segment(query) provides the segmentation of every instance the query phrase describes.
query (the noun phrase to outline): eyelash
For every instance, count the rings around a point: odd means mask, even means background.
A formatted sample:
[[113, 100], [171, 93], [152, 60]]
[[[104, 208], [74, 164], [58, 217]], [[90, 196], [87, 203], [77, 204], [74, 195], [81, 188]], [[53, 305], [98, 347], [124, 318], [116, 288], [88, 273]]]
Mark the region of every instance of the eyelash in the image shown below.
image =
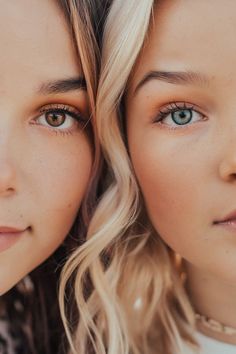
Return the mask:
[[46, 119], [46, 114], [52, 113], [59, 114], [61, 113], [69, 116], [74, 119], [79, 124], [80, 124], [84, 123], [84, 127], [86, 125], [87, 121], [82, 115], [79, 110], [71, 106], [62, 104], [51, 104], [41, 108], [39, 111], [39, 115], [33, 120], [33, 124], [45, 127], [56, 134], [67, 135], [72, 133], [73, 129], [60, 129], [59, 127], [55, 127], [48, 125], [50, 124], [44, 126], [44, 125], [37, 122], [38, 119], [43, 115], [45, 115], [45, 121]]
[[[185, 102], [172, 102], [170, 103], [162, 109], [160, 109], [158, 115], [155, 117], [154, 122], [154, 123], [158, 123], [163, 125], [165, 124], [161, 122], [170, 114], [172, 114], [175, 112], [177, 112], [183, 110], [188, 110], [193, 111], [199, 114], [203, 119], [206, 118], [204, 114], [200, 112], [199, 111], [194, 105], [189, 104]], [[167, 124], [166, 123], [167, 129], [171, 129], [173, 129], [171, 130], [187, 128], [191, 123], [190, 124], [186, 124], [180, 125], [176, 124], [176, 126], [171, 126]]]

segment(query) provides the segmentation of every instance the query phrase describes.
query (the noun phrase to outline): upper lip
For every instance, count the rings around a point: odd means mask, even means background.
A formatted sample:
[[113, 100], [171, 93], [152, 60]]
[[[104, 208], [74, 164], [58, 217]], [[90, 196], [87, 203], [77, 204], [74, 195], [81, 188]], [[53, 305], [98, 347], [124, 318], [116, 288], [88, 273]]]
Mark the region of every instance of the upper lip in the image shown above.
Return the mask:
[[228, 222], [235, 220], [236, 222], [236, 210], [234, 210], [234, 211], [230, 213], [223, 218], [219, 220], [214, 221], [214, 224], [216, 224]]
[[18, 233], [22, 232], [26, 230], [26, 228], [18, 228], [7, 226], [0, 226], [0, 233]]

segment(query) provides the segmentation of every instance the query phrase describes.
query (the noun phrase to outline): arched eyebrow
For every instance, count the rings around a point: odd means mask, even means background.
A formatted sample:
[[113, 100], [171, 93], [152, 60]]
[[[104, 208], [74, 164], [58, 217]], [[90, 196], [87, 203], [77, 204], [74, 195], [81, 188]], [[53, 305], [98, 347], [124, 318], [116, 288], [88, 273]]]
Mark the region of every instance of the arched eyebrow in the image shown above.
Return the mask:
[[166, 82], [172, 84], [183, 85], [196, 84], [201, 86], [204, 85], [204, 86], [208, 84], [209, 83], [209, 79], [204, 75], [197, 72], [184, 71], [182, 72], [172, 71], [174, 72], [166, 71], [150, 71], [143, 77], [136, 87], [134, 91], [134, 95], [146, 84], [152, 80], [158, 80]]
[[44, 95], [51, 94], [66, 93], [71, 91], [80, 90], [86, 90], [86, 82], [84, 78], [85, 77], [80, 77], [76, 78], [71, 78], [53, 81], [51, 81], [41, 84], [37, 91], [40, 94]]

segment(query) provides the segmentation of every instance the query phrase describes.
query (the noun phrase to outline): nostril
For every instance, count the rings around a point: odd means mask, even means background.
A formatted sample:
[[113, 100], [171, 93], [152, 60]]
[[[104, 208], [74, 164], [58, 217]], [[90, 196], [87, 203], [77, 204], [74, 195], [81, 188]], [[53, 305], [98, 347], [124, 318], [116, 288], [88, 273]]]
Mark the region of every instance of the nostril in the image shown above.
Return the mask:
[[219, 166], [219, 172], [220, 178], [227, 182], [232, 182], [236, 181], [236, 160], [233, 158], [229, 159], [225, 159], [222, 161], [221, 162]]
[[232, 182], [236, 181], [236, 173], [231, 173], [229, 176], [229, 181]]
[[11, 187], [9, 187], [3, 188], [5, 187], [0, 185], [0, 196], [10, 196], [14, 194], [15, 192], [15, 188]]

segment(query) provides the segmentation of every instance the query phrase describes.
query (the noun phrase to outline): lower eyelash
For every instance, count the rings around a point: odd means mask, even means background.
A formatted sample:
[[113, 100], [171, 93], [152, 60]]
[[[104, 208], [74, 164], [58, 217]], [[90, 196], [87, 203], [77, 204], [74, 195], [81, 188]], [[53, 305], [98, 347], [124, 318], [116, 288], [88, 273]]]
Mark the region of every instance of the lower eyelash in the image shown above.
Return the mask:
[[48, 128], [49, 130], [56, 135], [61, 134], [59, 135], [66, 136], [71, 135], [74, 133], [70, 130], [62, 130], [61, 128], [61, 130], [49, 127]]

